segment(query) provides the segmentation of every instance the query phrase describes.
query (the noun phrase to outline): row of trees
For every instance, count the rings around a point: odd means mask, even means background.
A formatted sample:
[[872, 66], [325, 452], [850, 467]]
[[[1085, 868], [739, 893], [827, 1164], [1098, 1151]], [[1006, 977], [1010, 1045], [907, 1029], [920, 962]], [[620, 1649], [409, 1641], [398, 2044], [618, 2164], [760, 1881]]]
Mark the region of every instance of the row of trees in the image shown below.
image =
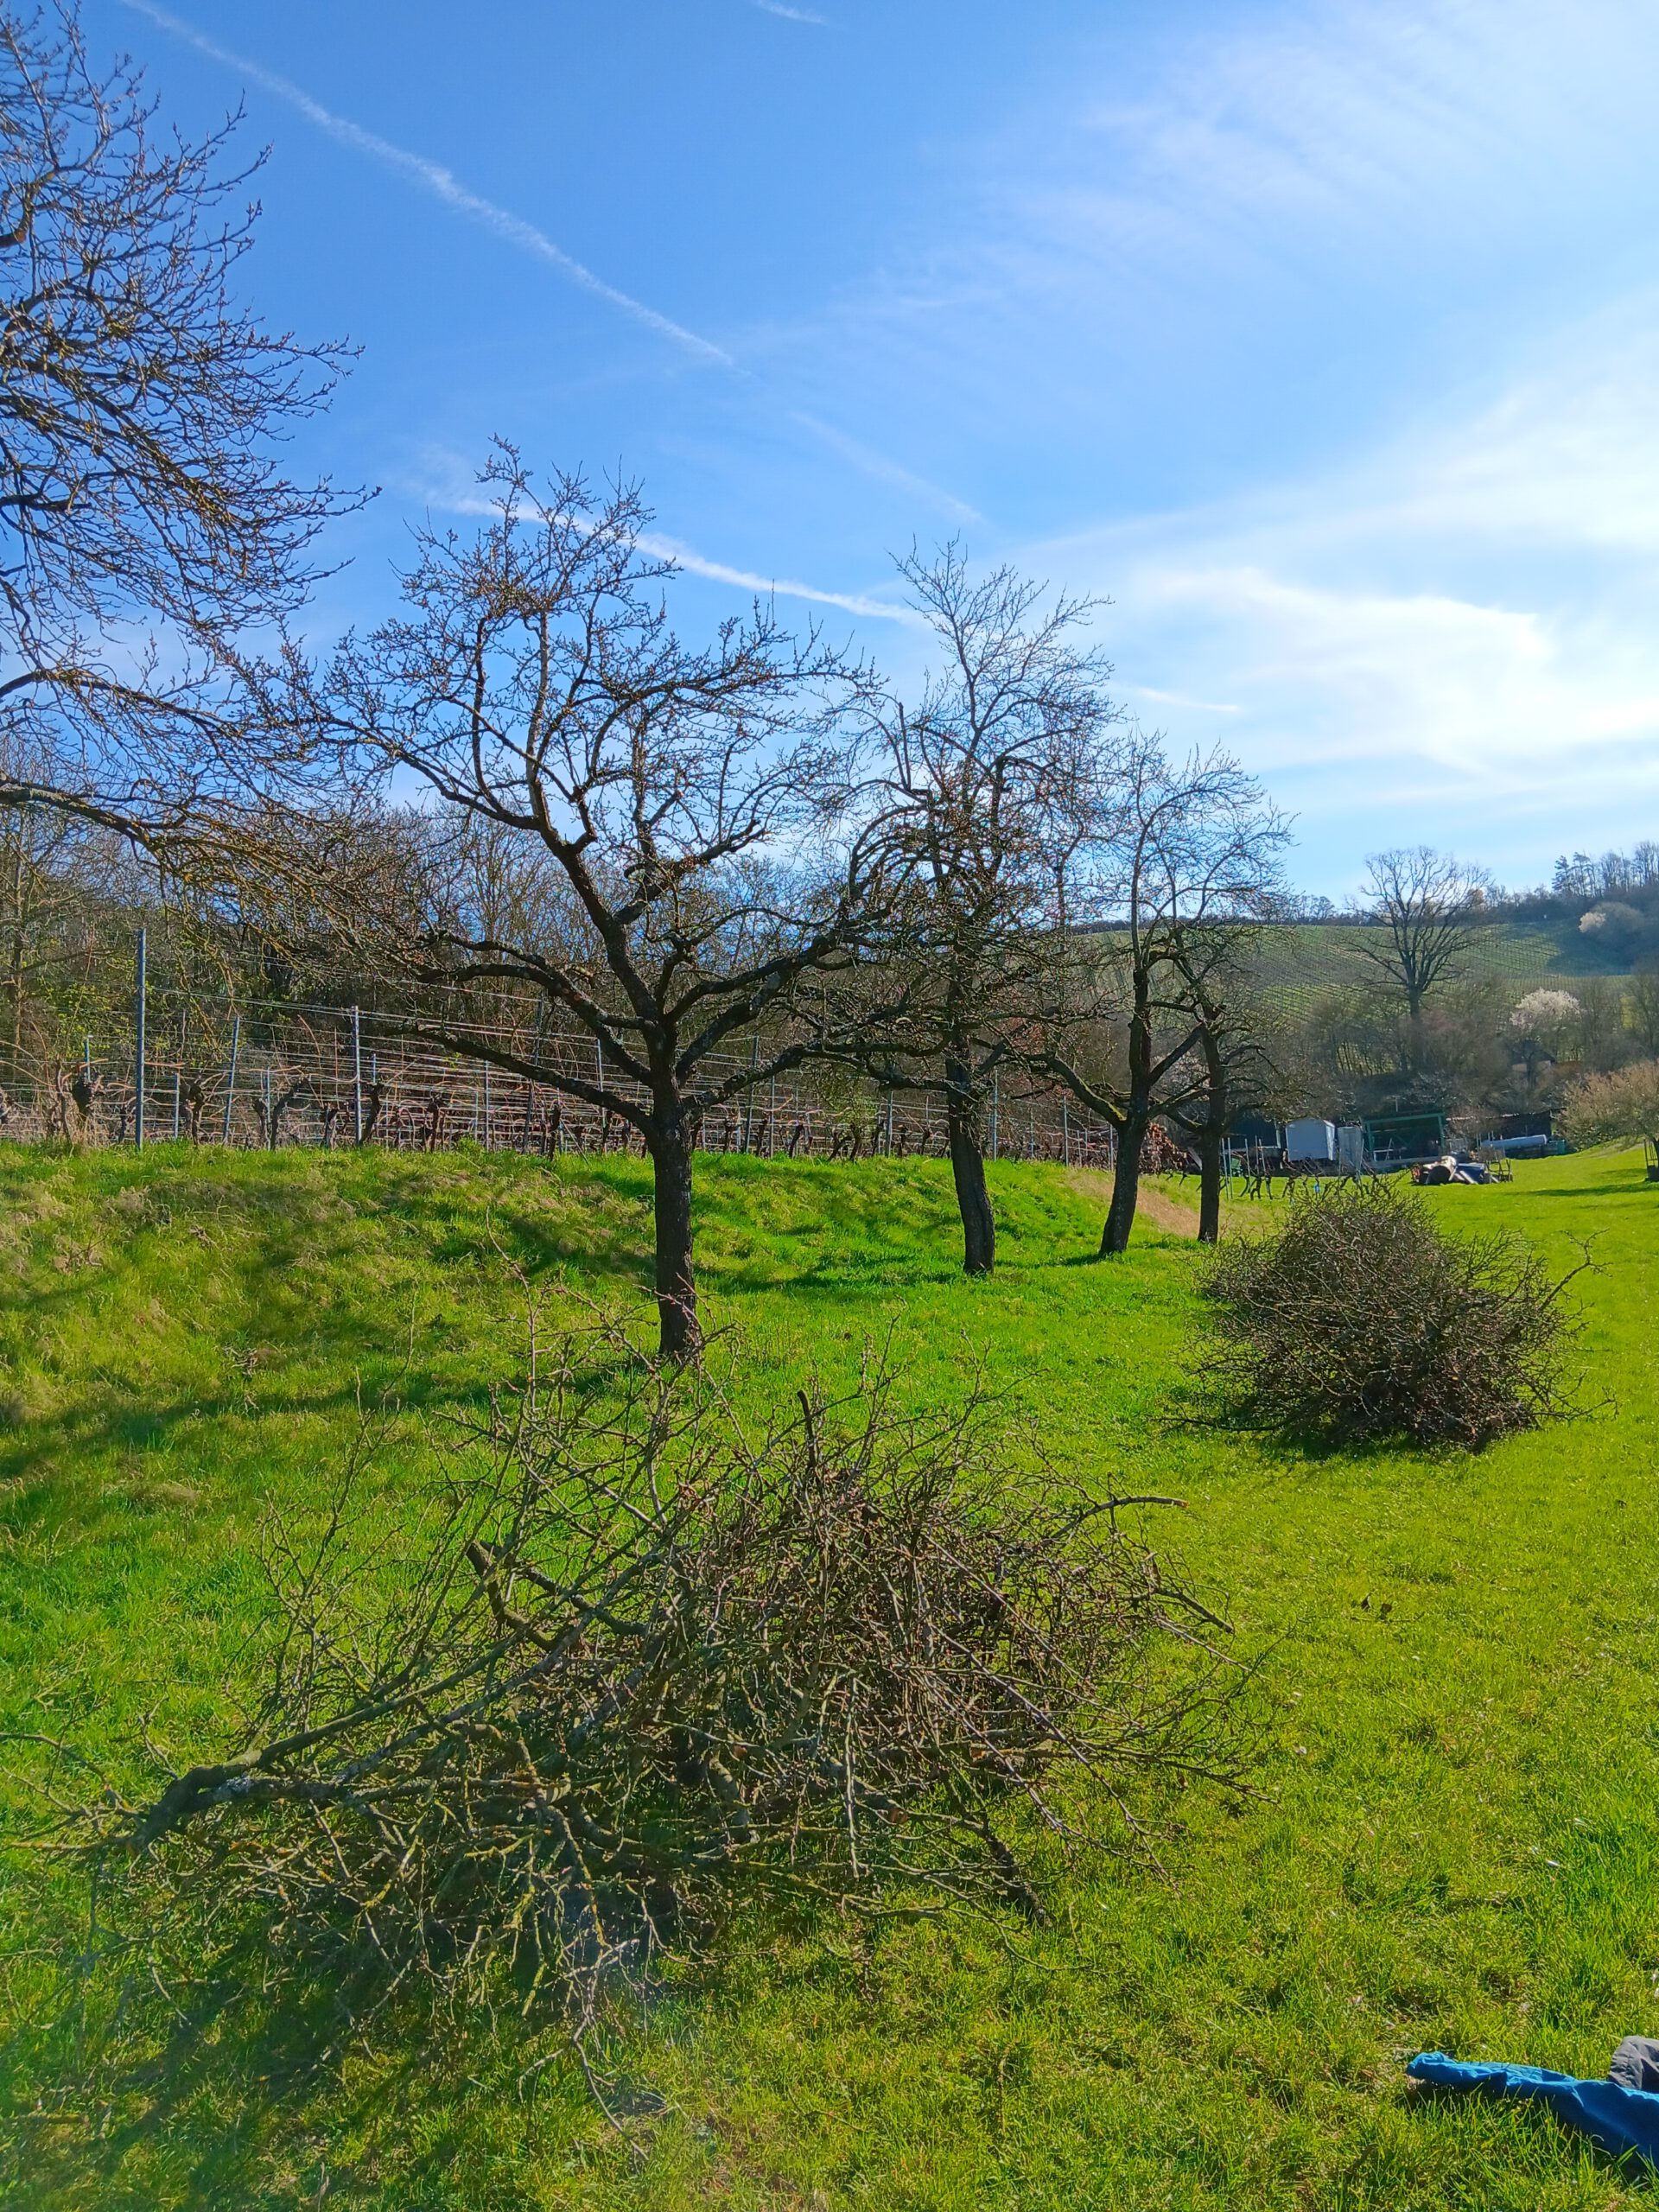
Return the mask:
[[[486, 473], [497, 513], [476, 535], [423, 538], [397, 614], [316, 671], [289, 667], [261, 718], [326, 734], [336, 760], [334, 810], [271, 810], [238, 830], [240, 893], [280, 903], [373, 976], [402, 979], [426, 1035], [631, 1122], [653, 1164], [662, 1348], [679, 1357], [698, 1342], [691, 1218], [693, 1157], [701, 1123], [741, 1091], [817, 1060], [944, 1106], [969, 1273], [994, 1268], [996, 1230], [983, 1165], [988, 1100], [1059, 1083], [1119, 1132], [1118, 1166], [1102, 1252], [1127, 1245], [1143, 1139], [1160, 1112], [1190, 1112], [1195, 1128], [1224, 1129], [1246, 1077], [1230, 986], [1243, 946], [1270, 914], [1284, 825], [1251, 779], [1224, 754], [1180, 760], [1122, 719], [1085, 627], [1090, 612], [1004, 569], [976, 580], [956, 548], [904, 563], [905, 582], [936, 645], [932, 671], [909, 698], [817, 636], [791, 637], [764, 607], [690, 646], [667, 624], [668, 567], [639, 550], [647, 519], [633, 491], [558, 479], [543, 492], [505, 448]], [[471, 1018], [503, 988], [544, 998], [546, 1048], [506, 1046]], [[593, 1040], [607, 1088], [552, 1047], [574, 1033]]]

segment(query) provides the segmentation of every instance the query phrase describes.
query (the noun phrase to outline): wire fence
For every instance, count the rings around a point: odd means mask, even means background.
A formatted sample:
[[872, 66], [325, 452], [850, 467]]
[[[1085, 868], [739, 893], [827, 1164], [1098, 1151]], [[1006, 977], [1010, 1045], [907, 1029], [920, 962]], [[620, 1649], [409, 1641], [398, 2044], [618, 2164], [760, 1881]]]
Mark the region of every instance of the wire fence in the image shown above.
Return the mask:
[[[591, 1039], [537, 1032], [545, 1010], [510, 1006], [495, 1022], [443, 1022], [447, 1035], [568, 1072], [615, 1104], [589, 1103], [420, 1035], [407, 1016], [355, 1007], [250, 1001], [215, 1004], [176, 993], [143, 992], [128, 1024], [106, 1024], [42, 1056], [3, 1101], [2, 1134], [10, 1140], [125, 1145], [182, 1141], [247, 1148], [372, 1145], [396, 1151], [441, 1152], [462, 1142], [525, 1154], [642, 1153], [643, 1139], [620, 1108], [639, 1096]], [[772, 1078], [760, 1072], [757, 1056], [709, 1056], [699, 1071], [709, 1084], [735, 1086], [729, 1101], [706, 1112], [697, 1135], [702, 1150], [770, 1158], [942, 1157], [949, 1148], [943, 1106], [929, 1096], [817, 1080], [807, 1071]], [[982, 1133], [989, 1156], [1107, 1168], [1116, 1161], [1116, 1134], [1057, 1094], [1005, 1096], [998, 1084], [988, 1102]]]

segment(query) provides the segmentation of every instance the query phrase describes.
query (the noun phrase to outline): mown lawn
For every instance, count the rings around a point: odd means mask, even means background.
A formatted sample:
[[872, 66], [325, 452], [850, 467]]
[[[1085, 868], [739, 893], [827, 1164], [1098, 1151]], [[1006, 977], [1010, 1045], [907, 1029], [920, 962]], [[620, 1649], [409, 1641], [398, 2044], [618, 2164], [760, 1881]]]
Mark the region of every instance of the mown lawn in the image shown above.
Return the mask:
[[[1424, 2045], [1598, 2073], [1624, 2032], [1659, 2031], [1659, 1520], [1656, 1520], [1659, 1198], [1630, 1154], [1522, 1166], [1513, 1187], [1434, 1194], [1458, 1220], [1513, 1226], [1564, 1262], [1591, 1236], [1601, 1272], [1580, 1283], [1592, 1417], [1468, 1457], [1294, 1455], [1191, 1423], [1180, 1374], [1195, 1335], [1194, 1250], [1176, 1234], [1143, 1226], [1126, 1261], [1092, 1266], [1099, 1196], [1053, 1168], [995, 1170], [1004, 1264], [990, 1285], [959, 1280], [947, 1175], [935, 1164], [705, 1162], [700, 1188], [702, 1275], [756, 1414], [812, 1369], [842, 1380], [887, 1332], [915, 1403], [957, 1391], [974, 1361], [1039, 1417], [1058, 1453], [1094, 1479], [1179, 1493], [1188, 1510], [1152, 1525], [1264, 1661], [1258, 1797], [1241, 1806], [1196, 1788], [1162, 1806], [1158, 1870], [1127, 1857], [1049, 1867], [1050, 1928], [909, 1927], [868, 1946], [849, 1930], [747, 1926], [718, 1965], [664, 1989], [617, 2057], [642, 2093], [620, 2136], [593, 2108], [545, 2024], [394, 2021], [319, 2070], [307, 2006], [169, 2024], [156, 1993], [96, 1978], [73, 2006], [49, 1960], [85, 1896], [63, 1875], [10, 1859], [4, 1871], [5, 2201], [34, 2207], [838, 2208], [1600, 2207], [1648, 2202], [1648, 2188], [1529, 2112], [1407, 2100], [1401, 2061]], [[263, 1599], [257, 1554], [263, 1516], [325, 1496], [359, 1415], [391, 1394], [404, 1408], [373, 1478], [386, 1515], [419, 1491], [433, 1417], [479, 1405], [521, 1358], [524, 1277], [643, 1305], [647, 1206], [639, 1163], [188, 1154], [165, 1146], [138, 1158], [0, 1151], [0, 1663], [8, 1726], [65, 1736], [127, 1773], [141, 1726], [182, 1757], [209, 1750]]]

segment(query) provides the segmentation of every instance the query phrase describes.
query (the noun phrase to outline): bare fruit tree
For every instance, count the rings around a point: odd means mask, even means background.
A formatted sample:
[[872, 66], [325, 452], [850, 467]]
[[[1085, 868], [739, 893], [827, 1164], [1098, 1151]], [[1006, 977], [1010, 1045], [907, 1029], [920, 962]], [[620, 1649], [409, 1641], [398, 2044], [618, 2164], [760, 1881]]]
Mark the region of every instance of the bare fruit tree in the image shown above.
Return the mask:
[[1047, 598], [1044, 587], [1004, 566], [976, 581], [954, 543], [926, 562], [913, 555], [899, 565], [912, 601], [932, 630], [940, 657], [912, 705], [893, 696], [880, 700], [874, 719], [880, 824], [893, 861], [893, 896], [865, 943], [866, 959], [839, 988], [802, 1004], [821, 1050], [893, 1090], [934, 1098], [943, 1105], [969, 1274], [994, 1271], [996, 1227], [985, 1173], [985, 1122], [996, 1085], [1029, 1080], [1034, 1020], [1065, 956], [1074, 874], [1116, 771], [1118, 711], [1104, 691], [1110, 665], [1075, 634], [1095, 611], [1090, 601]]
[[[881, 872], [851, 823], [853, 753], [843, 728], [860, 680], [836, 652], [787, 636], [766, 607], [724, 624], [710, 645], [688, 646], [670, 630], [661, 593], [674, 568], [640, 548], [649, 517], [630, 488], [596, 502], [581, 479], [558, 476], [540, 492], [515, 454], [503, 447], [484, 475], [496, 512], [474, 538], [424, 533], [404, 585], [404, 613], [340, 652], [327, 706], [350, 777], [391, 797], [424, 792], [402, 863], [337, 869], [327, 893], [339, 927], [389, 977], [461, 993], [427, 1001], [426, 1034], [619, 1120], [639, 1135], [654, 1167], [656, 1287], [664, 1357], [695, 1357], [700, 1340], [693, 1263], [692, 1153], [708, 1113], [803, 1059], [805, 1044], [784, 1034], [783, 1011], [803, 976], [847, 961]], [[547, 1020], [518, 1049], [470, 1026], [466, 993], [505, 990], [538, 998]]]
[[1611, 1142], [1627, 1146], [1643, 1141], [1659, 1161], [1659, 1061], [1637, 1062], [1618, 1071], [1586, 1076], [1569, 1090], [1565, 1103], [1565, 1122], [1574, 1143], [1582, 1146]]
[[1361, 944], [1363, 955], [1404, 999], [1413, 1031], [1421, 1026], [1425, 1001], [1436, 987], [1461, 976], [1466, 966], [1471, 925], [1481, 918], [1491, 885], [1485, 873], [1425, 846], [1384, 851], [1370, 856], [1362, 894], [1387, 937], [1386, 944]]
[[236, 301], [232, 279], [252, 238], [247, 169], [225, 168], [232, 124], [196, 143], [159, 131], [139, 77], [123, 63], [100, 74], [86, 54], [76, 9], [67, 3], [31, 16], [7, 5], [0, 22], [0, 807], [41, 806], [105, 825], [151, 846], [196, 826], [209, 801], [245, 798], [261, 759], [236, 676], [252, 637], [271, 635], [316, 580], [309, 550], [323, 522], [345, 503], [326, 486], [293, 480], [276, 458], [276, 442], [324, 403], [343, 365], [342, 351], [267, 330]]
[[1174, 930], [1170, 965], [1176, 1011], [1190, 1016], [1198, 1078], [1184, 1098], [1170, 1106], [1168, 1118], [1192, 1142], [1200, 1165], [1199, 1243], [1218, 1243], [1226, 1139], [1242, 1114], [1260, 1110], [1272, 1092], [1276, 1073], [1269, 1047], [1274, 1020], [1255, 985], [1251, 957], [1264, 928], [1259, 913], [1247, 910]]
[[1047, 1012], [1048, 1046], [1039, 1065], [1115, 1128], [1118, 1142], [1114, 1185], [1100, 1249], [1102, 1257], [1127, 1250], [1136, 1211], [1142, 1148], [1154, 1122], [1201, 1095], [1211, 1077], [1200, 1054], [1206, 1030], [1220, 1015], [1206, 1016], [1192, 995], [1192, 979], [1212, 963], [1207, 946], [1261, 918], [1277, 888], [1277, 860], [1288, 830], [1255, 780], [1223, 751], [1173, 761], [1158, 738], [1138, 734], [1128, 753], [1117, 807], [1101, 826], [1103, 891], [1113, 899], [1112, 925], [1097, 937], [1093, 961], [1070, 963], [1061, 975], [1067, 991]]

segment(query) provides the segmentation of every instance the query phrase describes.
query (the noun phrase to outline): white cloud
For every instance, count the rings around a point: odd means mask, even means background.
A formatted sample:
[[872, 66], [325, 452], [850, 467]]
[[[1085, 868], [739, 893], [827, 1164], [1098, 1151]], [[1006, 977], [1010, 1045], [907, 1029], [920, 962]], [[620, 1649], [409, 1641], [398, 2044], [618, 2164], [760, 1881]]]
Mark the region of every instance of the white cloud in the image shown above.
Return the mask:
[[1111, 648], [1132, 690], [1198, 715], [1227, 700], [1237, 709], [1229, 736], [1259, 770], [1294, 778], [1300, 804], [1363, 816], [1375, 797], [1444, 806], [1454, 788], [1473, 804], [1555, 805], [1567, 820], [1602, 824], [1567, 837], [1616, 836], [1630, 807], [1659, 793], [1659, 295], [1643, 293], [1562, 328], [1516, 362], [1507, 385], [1461, 409], [1453, 404], [1321, 471], [1274, 482], [1205, 508], [1124, 519], [1028, 549], [1029, 563], [1114, 598]]
[[[952, 428], [1006, 512], [1027, 493], [1022, 565], [1114, 601], [1103, 629], [1126, 692], [1156, 704], [1175, 739], [1224, 737], [1311, 817], [1342, 817], [1358, 850], [1389, 807], [1415, 810], [1419, 833], [1479, 849], [1501, 817], [1529, 818], [1529, 841], [1608, 842], [1659, 791], [1659, 178], [1650, 158], [1659, 10], [1635, 0], [1271, 0], [1249, 10], [1157, 12], [1158, 31], [1074, 49], [963, 162], [950, 217], [799, 335], [800, 374], [828, 395], [858, 389], [885, 442], [925, 394], [931, 451], [947, 450]], [[1204, 505], [1171, 505], [1195, 481], [1230, 487]]]
[[826, 17], [811, 10], [785, 3], [785, 0], [751, 0], [751, 4], [761, 11], [785, 20], [817, 27], [825, 27]]
[[1125, 688], [1135, 696], [1161, 704], [1207, 714], [1236, 715], [1243, 711], [1237, 702], [1219, 702], [1202, 700], [1144, 684], [1131, 684]]
[[1301, 695], [1303, 728], [1265, 739], [1280, 760], [1328, 760], [1335, 751], [1363, 758], [1402, 748], [1459, 769], [1477, 766], [1500, 728], [1515, 742], [1518, 708], [1547, 689], [1553, 652], [1537, 616], [1433, 594], [1333, 590], [1283, 579], [1258, 568], [1143, 569], [1124, 588], [1123, 597], [1154, 618], [1177, 612], [1188, 632], [1208, 633], [1209, 658], [1222, 651], [1254, 723], [1283, 710], [1288, 695]]
[[[1438, 0], [1378, 6], [1374, 0], [1334, 0], [1334, 5], [1240, 12], [1232, 35], [1217, 37], [1211, 26], [1173, 53], [1148, 97], [1078, 102], [1078, 121], [1100, 149], [1095, 163], [1075, 142], [1066, 148], [1084, 186], [1070, 202], [1074, 215], [1128, 244], [1166, 241], [1172, 224], [1231, 251], [1244, 237], [1284, 249], [1296, 232], [1396, 230], [1402, 220], [1430, 222], [1444, 241], [1514, 200], [1517, 179], [1529, 203], [1546, 181], [1554, 197], [1570, 196], [1587, 170], [1638, 162], [1647, 131], [1659, 28], [1649, 10], [1618, 0]], [[1088, 190], [1090, 169], [1110, 177], [1106, 189]]]
[[1554, 336], [1551, 359], [1526, 365], [1510, 390], [1473, 420], [1381, 457], [1370, 484], [1357, 484], [1356, 517], [1363, 527], [1416, 536], [1429, 543], [1447, 535], [1560, 549], [1580, 547], [1648, 555], [1659, 554], [1659, 299], [1647, 295]]
[[498, 237], [552, 266], [569, 281], [699, 359], [729, 368], [734, 365], [730, 356], [716, 345], [603, 280], [532, 225], [462, 185], [446, 167], [400, 147], [328, 109], [289, 80], [220, 46], [186, 22], [145, 0], [122, 0], [122, 4], [285, 101], [328, 136], [410, 179], [456, 211], [482, 225]]
[[1314, 777], [1363, 808], [1354, 775], [1384, 772], [1393, 785], [1446, 788], [1446, 779], [1491, 791], [1552, 790], [1580, 804], [1630, 772], [1637, 751], [1659, 737], [1659, 652], [1582, 616], [1484, 603], [1438, 593], [1330, 588], [1255, 567], [1143, 566], [1122, 580], [1117, 596], [1128, 634], [1114, 642], [1122, 664], [1158, 667], [1167, 656], [1188, 679], [1224, 688], [1237, 704], [1236, 739], [1257, 769]]

